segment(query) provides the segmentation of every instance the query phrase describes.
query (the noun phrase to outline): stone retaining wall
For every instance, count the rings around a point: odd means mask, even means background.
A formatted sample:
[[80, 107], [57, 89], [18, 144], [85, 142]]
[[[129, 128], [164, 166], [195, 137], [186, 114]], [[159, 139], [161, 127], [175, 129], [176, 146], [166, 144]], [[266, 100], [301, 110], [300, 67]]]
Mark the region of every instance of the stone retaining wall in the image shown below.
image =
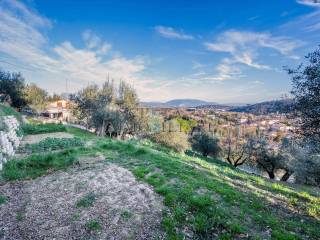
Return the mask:
[[3, 116], [5, 117], [1, 117], [0, 121], [2, 121], [4, 125], [4, 130], [3, 128], [0, 132], [0, 169], [1, 171], [3, 165], [7, 160], [7, 159], [15, 155], [15, 150], [18, 148], [21, 141], [22, 137], [17, 135], [17, 129], [18, 131], [20, 125], [16, 118], [13, 116]]

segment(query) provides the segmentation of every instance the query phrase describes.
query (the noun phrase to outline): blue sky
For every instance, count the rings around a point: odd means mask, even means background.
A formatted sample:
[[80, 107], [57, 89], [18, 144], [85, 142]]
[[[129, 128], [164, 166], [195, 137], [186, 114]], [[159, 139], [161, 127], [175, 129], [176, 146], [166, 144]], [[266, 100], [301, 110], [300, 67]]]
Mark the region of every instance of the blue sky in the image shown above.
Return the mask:
[[36, 0], [30, 1], [0, 0], [0, 67], [6, 70], [22, 72], [28, 82], [35, 82], [49, 92], [66, 92], [66, 80], [68, 91], [76, 91], [92, 83], [100, 84], [105, 81], [108, 75], [117, 81], [121, 79], [127, 81], [135, 87], [142, 101], [163, 101], [175, 98], [195, 98], [225, 103], [232, 102], [249, 103], [278, 98], [290, 91], [290, 79], [283, 70], [283, 65], [296, 66], [303, 60], [303, 56], [317, 47], [320, 43], [320, 2], [315, 0], [223, 1], [128, 1], [76, 1], [66, 0], [62, 1]]

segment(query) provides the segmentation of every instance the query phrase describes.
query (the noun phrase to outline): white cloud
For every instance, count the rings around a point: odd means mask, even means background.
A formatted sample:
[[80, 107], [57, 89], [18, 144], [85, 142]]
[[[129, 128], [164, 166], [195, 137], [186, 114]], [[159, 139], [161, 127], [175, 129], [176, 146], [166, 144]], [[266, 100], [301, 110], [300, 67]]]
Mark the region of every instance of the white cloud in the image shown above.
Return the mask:
[[[0, 58], [2, 62], [15, 63], [15, 66], [21, 66], [21, 68], [14, 67], [13, 71], [21, 71], [28, 76], [27, 80], [36, 82], [41, 86], [50, 90], [60, 92], [64, 91], [64, 82], [67, 77], [73, 92], [83, 87], [89, 82], [101, 83], [105, 81], [108, 74], [116, 80], [125, 80], [134, 86], [143, 98], [149, 98], [158, 94], [164, 89], [160, 86], [156, 88], [150, 88], [149, 86], [155, 83], [155, 80], [144, 75], [146, 65], [144, 57], [138, 56], [131, 58], [124, 57], [119, 54], [115, 55], [110, 54], [111, 45], [106, 42], [89, 30], [84, 31], [83, 38], [87, 48], [76, 48], [71, 42], [67, 41], [55, 46], [50, 46], [48, 41], [42, 30], [46, 30], [50, 27], [49, 20], [40, 16], [35, 12], [29, 9], [21, 3], [14, 1], [0, 1]], [[5, 67], [12, 68], [13, 64], [9, 64]], [[24, 69], [29, 69], [26, 73]]]
[[186, 34], [182, 31], [178, 31], [174, 29], [171, 27], [160, 26], [156, 26], [155, 29], [160, 35], [166, 38], [172, 39], [187, 40], [191, 40], [195, 38], [191, 35]]
[[232, 57], [231, 61], [235, 63], [239, 63], [244, 64], [251, 67], [259, 69], [269, 69], [270, 67], [266, 65], [254, 62], [257, 57], [259, 49], [263, 48], [267, 48], [272, 49], [278, 52], [283, 55], [290, 57], [296, 57], [292, 53], [293, 50], [304, 44], [300, 41], [294, 40], [287, 37], [275, 37], [268, 33], [264, 33], [244, 31], [229, 30], [223, 33], [218, 36], [215, 42], [210, 42], [205, 44], [208, 50], [216, 52], [224, 52], [229, 53]]
[[85, 42], [88, 49], [95, 49], [97, 53], [102, 54], [104, 54], [110, 51], [112, 47], [112, 45], [106, 42], [103, 42], [100, 37], [99, 37], [90, 30], [85, 30], [82, 35], [83, 39]]
[[297, 3], [313, 7], [320, 7], [320, 1], [318, 0], [297, 0]]

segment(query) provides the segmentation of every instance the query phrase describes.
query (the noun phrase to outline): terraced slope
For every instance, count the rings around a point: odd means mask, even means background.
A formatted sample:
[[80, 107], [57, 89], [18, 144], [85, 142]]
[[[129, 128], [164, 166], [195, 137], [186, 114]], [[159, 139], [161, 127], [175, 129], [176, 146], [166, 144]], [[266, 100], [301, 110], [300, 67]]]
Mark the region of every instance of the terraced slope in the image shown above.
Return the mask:
[[[1, 234], [7, 239], [23, 239], [23, 237], [32, 235], [50, 238], [51, 234], [57, 234], [62, 239], [76, 238], [93, 239], [105, 239], [112, 235], [117, 239], [275, 239], [320, 239], [320, 194], [317, 188], [272, 181], [242, 172], [214, 159], [202, 159], [176, 153], [147, 141], [117, 141], [98, 137], [74, 128], [68, 128], [67, 131], [87, 142], [86, 146], [51, 154], [22, 160], [22, 164], [11, 165], [11, 173], [21, 174], [21, 179], [11, 182], [7, 177], [0, 182], [0, 214], [7, 217], [0, 224]], [[21, 237], [10, 238], [12, 232]], [[39, 219], [36, 223], [30, 219]], [[5, 168], [4, 173], [9, 170]]]

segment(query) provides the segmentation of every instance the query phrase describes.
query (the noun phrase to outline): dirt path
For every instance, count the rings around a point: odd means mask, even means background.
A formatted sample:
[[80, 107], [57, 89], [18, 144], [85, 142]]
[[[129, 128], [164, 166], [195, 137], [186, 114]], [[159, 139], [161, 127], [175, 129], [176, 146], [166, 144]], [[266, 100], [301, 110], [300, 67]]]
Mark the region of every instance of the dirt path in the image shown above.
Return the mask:
[[102, 157], [81, 159], [79, 167], [72, 168], [65, 172], [60, 171], [34, 180], [0, 186], [0, 193], [8, 197], [8, 201], [0, 207], [0, 216], [6, 216], [0, 220], [0, 239], [120, 239], [163, 239], [163, 234], [160, 229], [163, 206], [161, 197], [154, 193], [150, 186], [137, 181], [131, 172], [116, 165], [106, 163]]

